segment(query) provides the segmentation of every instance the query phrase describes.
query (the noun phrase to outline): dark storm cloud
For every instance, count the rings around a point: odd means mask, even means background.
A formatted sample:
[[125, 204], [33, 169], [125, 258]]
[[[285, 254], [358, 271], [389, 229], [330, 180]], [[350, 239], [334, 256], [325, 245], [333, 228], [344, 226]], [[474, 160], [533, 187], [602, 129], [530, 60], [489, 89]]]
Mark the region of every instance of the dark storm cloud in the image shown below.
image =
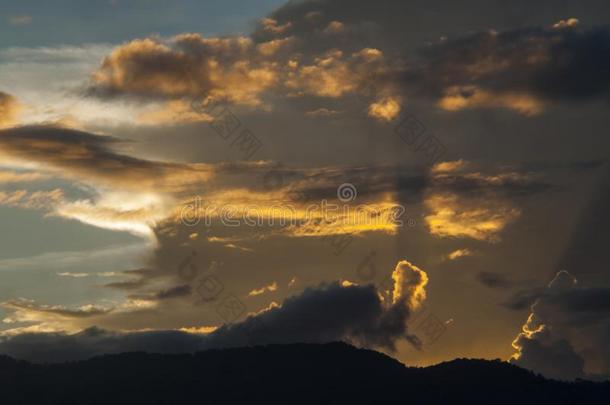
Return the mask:
[[[92, 76], [89, 93], [99, 96], [118, 95], [174, 99], [203, 95], [237, 104], [268, 107], [280, 97], [330, 99], [353, 95], [370, 96], [368, 114], [380, 120], [391, 120], [398, 114], [402, 100], [432, 102], [444, 110], [455, 111], [467, 108], [508, 108], [527, 115], [542, 113], [549, 102], [607, 99], [610, 88], [610, 33], [607, 26], [579, 29], [578, 20], [561, 15], [565, 20], [551, 19], [523, 28], [506, 27], [501, 18], [497, 19], [498, 26], [489, 26], [490, 21], [472, 17], [473, 12], [457, 23], [465, 26], [447, 38], [438, 8], [446, 14], [449, 7], [444, 1], [431, 5], [418, 2], [381, 2], [373, 7], [366, 1], [358, 8], [351, 3], [322, 1], [290, 3], [260, 23], [260, 27], [248, 37], [205, 38], [197, 34], [183, 34], [164, 41], [157, 38], [138, 39], [115, 49]], [[499, 2], [470, 1], [472, 9], [489, 9], [491, 15], [498, 15]], [[421, 18], [432, 20], [425, 30], [431, 37], [421, 38], [414, 26], [421, 24]], [[524, 2], [513, 2], [507, 11], [522, 13], [527, 8]], [[413, 21], [414, 25], [400, 24], [397, 18]], [[468, 7], [460, 4], [458, 14], [467, 13]], [[455, 15], [451, 26], [456, 30]]]
[[309, 288], [297, 297], [289, 298], [284, 301], [281, 308], [275, 308], [248, 319], [241, 324], [224, 326], [213, 333], [205, 343], [205, 347], [217, 347], [242, 346], [250, 341], [254, 344], [307, 342], [312, 343], [347, 340], [366, 346], [383, 347], [393, 350], [396, 340], [403, 338], [417, 339], [408, 336], [406, 322], [410, 313], [404, 299], [386, 309], [373, 286], [359, 286], [343, 287], [336, 283], [320, 288]]
[[559, 309], [574, 311], [575, 313], [590, 314], [594, 316], [600, 316], [605, 317], [610, 315], [610, 288], [592, 287], [593, 288], [580, 289], [568, 291], [563, 294], [556, 297], [549, 297], [550, 301], [557, 305]]
[[[326, 36], [325, 40], [336, 46], [347, 39], [365, 41], [369, 41], [368, 46], [383, 48], [396, 49], [419, 47], [427, 41], [435, 40], [443, 36], [451, 37], [468, 32], [480, 31], [491, 28], [503, 29], [526, 25], [542, 25], [572, 16], [581, 18], [592, 23], [598, 23], [609, 20], [603, 14], [607, 6], [603, 0], [570, 0], [559, 3], [552, 0], [539, 0], [534, 3], [527, 0], [515, 0], [508, 2], [500, 0], [463, 0], [459, 2], [448, 2], [444, 0], [414, 0], [406, 1], [380, 0], [372, 3], [368, 0], [323, 0], [319, 1], [290, 1], [268, 16], [277, 22], [272, 25], [262, 25], [252, 36], [258, 41], [266, 41], [280, 34], [308, 37], [308, 45], [313, 48], [322, 46], [319, 39], [325, 28], [335, 20], [347, 25], [342, 35]], [[286, 27], [282, 30], [273, 29], [274, 27]]]
[[568, 273], [562, 270], [544, 291], [540, 293], [531, 307], [531, 314], [523, 327], [523, 332], [518, 335], [513, 344], [517, 352], [511, 360], [516, 364], [555, 378], [572, 379], [581, 377], [594, 378], [610, 378], [610, 350], [607, 344], [610, 333], [610, 288], [604, 287], [579, 286], [576, 280]]
[[544, 294], [544, 289], [540, 288], [535, 288], [519, 291], [511, 295], [508, 300], [503, 303], [502, 305], [512, 310], [525, 310], [531, 307], [531, 306], [538, 298]]
[[585, 377], [584, 368], [584, 361], [574, 350], [571, 344], [566, 339], [553, 339], [549, 330], [543, 330], [536, 334], [536, 339], [528, 339], [522, 334], [515, 340], [514, 344], [520, 347], [521, 357], [517, 360], [512, 360], [513, 363], [525, 368], [542, 374], [546, 377], [567, 380]]
[[93, 327], [72, 335], [57, 333], [26, 333], [10, 337], [0, 338], [0, 353], [35, 362], [73, 360], [87, 358], [99, 354], [132, 351], [143, 351], [167, 353], [190, 352], [206, 349], [270, 343], [313, 342], [327, 342], [343, 340], [366, 346], [393, 349], [397, 340], [404, 338], [418, 346], [418, 338], [408, 335], [406, 323], [409, 315], [408, 301], [412, 298], [406, 293], [393, 304], [384, 304], [373, 286], [344, 286], [334, 283], [328, 285], [307, 289], [300, 295], [289, 298], [279, 307], [275, 307], [249, 317], [243, 322], [224, 326], [207, 335], [199, 335], [176, 331], [138, 332], [130, 333], [111, 332]]
[[36, 362], [59, 362], [84, 359], [103, 354], [140, 351], [167, 353], [194, 352], [201, 347], [201, 336], [176, 331], [140, 332], [128, 333], [112, 332], [93, 327], [75, 334], [69, 335], [62, 333], [26, 333], [10, 338], [0, 339], [0, 353], [20, 359]]
[[508, 92], [523, 93], [549, 100], [563, 100], [576, 101], [597, 98], [608, 99], [610, 92], [610, 31], [607, 26], [584, 29], [570, 27], [528, 28], [498, 32], [494, 31], [480, 33], [454, 40], [445, 41], [422, 50], [423, 65], [420, 71], [414, 74], [413, 81], [425, 83], [425, 91], [440, 97], [447, 89], [456, 86], [465, 86], [460, 96], [467, 100], [476, 95], [476, 89], [467, 90], [471, 86], [502, 94]]

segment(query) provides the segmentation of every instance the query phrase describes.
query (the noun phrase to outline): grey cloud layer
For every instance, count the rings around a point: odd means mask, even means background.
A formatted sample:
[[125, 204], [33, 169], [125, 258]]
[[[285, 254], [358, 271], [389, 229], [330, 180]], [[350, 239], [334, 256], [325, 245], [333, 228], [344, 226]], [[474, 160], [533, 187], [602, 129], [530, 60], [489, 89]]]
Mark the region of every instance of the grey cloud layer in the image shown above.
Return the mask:
[[65, 128], [49, 126], [29, 126], [0, 130], [0, 152], [5, 158], [22, 162], [34, 162], [52, 170], [59, 176], [66, 176], [73, 179], [97, 182], [110, 186], [124, 186], [130, 188], [161, 186], [167, 189], [177, 187], [184, 183], [202, 181], [210, 175], [208, 166], [202, 165], [196, 167], [174, 163], [156, 162], [137, 158], [114, 151], [113, 147], [120, 143], [119, 139]]
[[62, 333], [27, 333], [0, 339], [0, 353], [36, 362], [75, 360], [106, 353], [115, 353], [129, 351], [144, 351], [168, 353], [185, 352], [214, 348], [271, 343], [350, 341], [364, 346], [392, 348], [398, 339], [406, 338], [417, 344], [416, 338], [408, 336], [406, 323], [410, 314], [406, 303], [407, 295], [393, 305], [384, 307], [373, 286], [359, 286], [343, 287], [336, 283], [313, 289], [308, 289], [300, 295], [287, 299], [280, 308], [273, 308], [233, 325], [226, 325], [208, 335], [198, 335], [176, 331], [164, 331], [123, 333], [106, 331], [96, 328], [89, 328], [72, 336]]
[[[187, 96], [206, 95], [236, 103], [255, 105], [265, 104], [265, 94], [334, 98], [363, 92], [365, 88], [374, 87], [371, 102], [393, 103], [402, 99], [432, 101], [445, 110], [454, 111], [466, 108], [509, 108], [525, 114], [537, 114], [545, 109], [547, 103], [608, 98], [610, 61], [610, 32], [607, 26], [579, 27], [577, 23], [553, 20], [528, 28], [483, 31], [465, 36], [437, 37], [419, 44], [419, 52], [398, 50], [402, 41], [376, 18], [392, 19], [377, 9], [367, 16], [347, 13], [348, 5], [328, 2], [299, 2], [278, 10], [271, 19], [266, 19], [250, 37], [204, 38], [196, 34], [185, 34], [164, 42], [156, 39], [137, 40], [116, 49], [93, 76], [92, 93], [178, 98]], [[416, 5], [402, 6], [390, 1], [387, 7], [404, 13]], [[340, 11], [344, 19], [333, 20], [331, 16]], [[374, 114], [378, 119], [386, 117], [386, 112]]]

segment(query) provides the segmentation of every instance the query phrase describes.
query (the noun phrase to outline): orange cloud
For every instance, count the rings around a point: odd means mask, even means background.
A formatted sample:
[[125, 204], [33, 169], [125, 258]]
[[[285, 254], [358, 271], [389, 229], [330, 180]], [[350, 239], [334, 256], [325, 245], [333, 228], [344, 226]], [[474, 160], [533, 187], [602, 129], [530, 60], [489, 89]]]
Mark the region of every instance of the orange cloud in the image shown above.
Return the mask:
[[51, 176], [46, 175], [42, 173], [34, 172], [26, 172], [4, 171], [0, 171], [0, 184], [5, 183], [13, 183], [32, 182], [47, 179]]
[[494, 92], [482, 89], [475, 86], [454, 86], [445, 90], [445, 93], [438, 103], [441, 108], [447, 111], [458, 111], [463, 109], [478, 108], [505, 108], [513, 110], [526, 115], [535, 115], [541, 113], [543, 109], [543, 103], [532, 95], [524, 93], [512, 92]]
[[18, 190], [11, 192], [0, 191], [0, 205], [2, 205], [19, 208], [42, 210], [52, 210], [63, 201], [64, 196], [62, 189], [55, 189], [50, 191], [36, 191], [32, 192], [24, 190]]
[[460, 258], [469, 256], [474, 255], [472, 251], [468, 249], [459, 249], [450, 253], [447, 257], [450, 260], [455, 260]]
[[518, 209], [499, 199], [467, 199], [451, 193], [435, 193], [425, 198], [424, 205], [430, 213], [424, 217], [431, 234], [442, 237], [472, 238], [478, 240], [495, 242], [499, 240], [498, 234], [510, 223], [514, 221], [521, 213]]
[[390, 121], [394, 119], [400, 112], [401, 108], [399, 103], [396, 98], [386, 98], [374, 103], [369, 106], [368, 112], [369, 116], [385, 121]]
[[427, 273], [406, 260], [402, 260], [397, 264], [395, 269], [392, 274], [392, 278], [394, 285], [392, 296], [392, 302], [396, 303], [402, 299], [406, 299], [408, 307], [412, 310], [418, 309], [426, 298], [426, 292], [425, 288], [428, 282], [428, 278]]
[[20, 107], [16, 99], [12, 96], [6, 93], [0, 92], [0, 129], [12, 126], [16, 123], [16, 120]]
[[267, 292], [273, 292], [277, 290], [278, 286], [277, 282], [274, 282], [266, 286], [264, 286], [258, 289], [254, 289], [249, 292], [248, 295], [251, 296], [256, 296], [261, 295]]

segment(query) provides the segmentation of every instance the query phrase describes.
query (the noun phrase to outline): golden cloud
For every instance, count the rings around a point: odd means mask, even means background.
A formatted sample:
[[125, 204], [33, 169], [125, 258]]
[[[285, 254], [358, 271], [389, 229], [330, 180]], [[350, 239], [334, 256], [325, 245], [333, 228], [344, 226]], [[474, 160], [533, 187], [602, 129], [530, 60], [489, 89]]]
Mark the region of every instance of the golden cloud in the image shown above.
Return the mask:
[[20, 107], [15, 97], [8, 94], [0, 91], [0, 129], [4, 128], [9, 127], [15, 124]]
[[472, 256], [473, 254], [472, 250], [466, 249], [459, 249], [454, 251], [447, 255], [447, 259], [451, 260], [455, 260], [463, 257]]
[[62, 189], [55, 189], [50, 191], [34, 191], [18, 190], [10, 192], [0, 191], [0, 205], [3, 205], [18, 208], [50, 211], [63, 202], [64, 197]]
[[76, 332], [82, 329], [82, 323], [88, 323], [93, 322], [100, 317], [108, 314], [112, 312], [114, 308], [104, 308], [89, 304], [74, 309], [59, 305], [49, 305], [39, 304], [31, 300], [21, 299], [17, 299], [4, 302], [0, 305], [11, 311], [11, 315], [2, 320], [5, 324], [20, 323], [32, 324], [31, 325], [12, 328], [2, 332], [2, 336], [11, 336], [23, 333], [39, 331], [48, 332], [56, 332], [63, 331]]
[[[92, 93], [102, 97], [126, 95], [151, 100], [163, 98], [172, 100], [164, 108], [143, 114], [140, 121], [149, 124], [158, 124], [207, 120], [196, 116], [186, 110], [187, 104], [180, 99], [187, 97], [199, 97], [253, 107], [271, 108], [262, 101], [265, 93], [271, 91], [297, 96], [313, 95], [319, 97], [335, 98], [362, 91], [362, 81], [369, 80], [376, 71], [384, 69], [382, 52], [374, 48], [365, 48], [347, 55], [338, 49], [331, 49], [316, 55], [304, 55], [298, 48], [299, 40], [294, 35], [255, 43], [247, 37], [205, 38], [197, 34], [182, 34], [167, 40], [156, 38], [138, 39], [116, 48], [93, 74], [90, 89]], [[395, 92], [381, 85], [379, 104], [371, 107], [370, 116], [380, 119], [387, 120], [396, 115], [399, 109]], [[262, 23], [267, 30], [274, 30], [275, 24], [269, 19]], [[340, 22], [330, 26], [338, 29]]]
[[561, 20], [554, 24], [553, 25], [552, 27], [556, 29], [570, 28], [575, 27], [579, 24], [579, 20], [576, 18], [569, 18], [565, 20]]
[[266, 286], [264, 286], [258, 289], [254, 289], [249, 292], [248, 295], [251, 296], [256, 296], [264, 294], [267, 292], [273, 292], [277, 290], [278, 286], [277, 282], [274, 282]]
[[543, 103], [532, 95], [524, 93], [519, 93], [510, 91], [504, 92], [494, 92], [482, 89], [475, 86], [454, 86], [445, 90], [445, 93], [438, 103], [441, 108], [447, 111], [458, 111], [463, 109], [480, 108], [505, 108], [513, 110], [526, 115], [535, 115], [541, 113], [543, 109]]
[[0, 171], [0, 184], [5, 183], [13, 183], [32, 182], [47, 179], [51, 176], [42, 173], [34, 172], [26, 172], [4, 171]]
[[441, 237], [471, 238], [478, 240], [494, 242], [499, 240], [498, 234], [510, 223], [520, 216], [520, 211], [501, 199], [469, 199], [450, 193], [434, 193], [425, 198], [424, 205], [430, 213], [424, 217], [431, 234]]
[[[398, 214], [402, 214], [397, 204], [383, 196], [378, 199], [358, 205], [352, 206], [322, 199], [318, 201], [293, 201], [291, 198], [296, 191], [289, 189], [265, 192], [259, 192], [243, 188], [234, 188], [207, 194], [204, 201], [201, 197], [188, 197], [173, 211], [172, 218], [174, 223], [182, 223], [187, 217], [189, 222], [206, 224], [221, 223], [229, 227], [254, 227], [261, 232], [256, 234], [257, 238], [279, 234], [290, 237], [319, 237], [348, 234], [357, 235], [372, 232], [395, 234], [400, 226], [400, 219]], [[240, 239], [212, 238], [212, 242], [234, 242]], [[255, 237], [252, 234], [246, 234], [245, 238]]]
[[265, 18], [260, 21], [261, 27], [262, 25], [263, 30], [276, 34], [280, 34], [292, 27], [292, 22], [287, 22], [281, 25], [278, 24], [277, 20], [270, 18]]
[[[222, 38], [204, 38], [197, 34], [183, 34], [166, 41], [155, 38], [138, 39], [117, 48], [105, 59], [100, 67], [92, 76], [92, 91], [101, 95], [128, 95], [179, 98], [187, 96], [211, 96], [216, 99], [223, 99], [235, 103], [254, 105], [260, 104], [260, 94], [276, 82], [276, 63], [255, 58], [255, 51], [249, 38], [242, 37]], [[258, 51], [263, 57], [272, 55], [291, 42], [292, 38], [284, 38], [259, 45]]]
[[392, 274], [392, 278], [394, 285], [392, 296], [392, 302], [396, 303], [403, 299], [407, 299], [407, 305], [412, 310], [418, 309], [426, 298], [426, 292], [425, 288], [428, 282], [428, 278], [427, 273], [406, 260], [402, 260], [397, 264], [395, 269]]

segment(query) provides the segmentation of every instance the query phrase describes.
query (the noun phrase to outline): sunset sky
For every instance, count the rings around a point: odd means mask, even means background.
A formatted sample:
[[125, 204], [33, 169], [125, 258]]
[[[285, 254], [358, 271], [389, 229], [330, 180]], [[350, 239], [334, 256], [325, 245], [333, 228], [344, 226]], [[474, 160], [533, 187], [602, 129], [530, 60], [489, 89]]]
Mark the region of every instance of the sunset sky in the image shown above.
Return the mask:
[[90, 0], [8, 0], [0, 8], [0, 353], [35, 361], [78, 359], [101, 353], [141, 350], [176, 352], [264, 343], [345, 341], [384, 352], [408, 365], [428, 365], [460, 357], [506, 360], [556, 378], [610, 378], [610, 274], [607, 263], [610, 191], [610, 113], [610, 8], [606, 0], [395, 0], [317, 0], [284, 2], [280, 0]]

